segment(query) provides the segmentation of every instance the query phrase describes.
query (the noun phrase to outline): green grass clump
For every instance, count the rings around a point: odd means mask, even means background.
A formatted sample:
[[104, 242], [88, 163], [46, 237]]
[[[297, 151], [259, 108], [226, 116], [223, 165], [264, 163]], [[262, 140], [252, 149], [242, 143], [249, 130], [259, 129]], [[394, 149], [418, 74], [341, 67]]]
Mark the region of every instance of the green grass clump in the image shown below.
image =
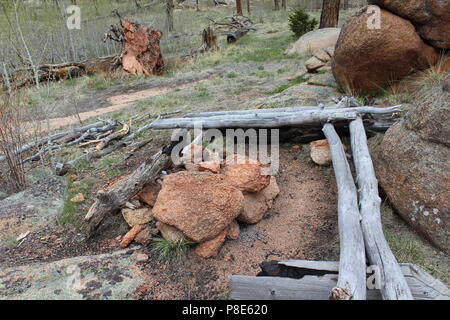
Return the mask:
[[184, 257], [186, 253], [188, 248], [194, 244], [194, 243], [190, 241], [185, 239], [177, 241], [170, 241], [162, 237], [156, 237], [152, 239], [152, 251], [158, 255], [161, 260], [176, 259], [180, 259]]
[[275, 94], [280, 93], [289, 88], [295, 85], [303, 83], [307, 81], [309, 79], [307, 78], [302, 77], [298, 77], [296, 78], [278, 86], [274, 89], [270, 91], [267, 92], [267, 94]]
[[86, 178], [86, 179], [79, 181], [76, 185], [73, 180], [69, 180], [66, 190], [66, 197], [64, 203], [63, 209], [61, 213], [58, 217], [58, 221], [60, 225], [67, 226], [72, 226], [78, 229], [81, 227], [81, 223], [83, 214], [84, 214], [83, 210], [80, 210], [81, 203], [72, 202], [71, 199], [80, 192], [87, 200], [97, 182], [97, 180], [93, 178]]

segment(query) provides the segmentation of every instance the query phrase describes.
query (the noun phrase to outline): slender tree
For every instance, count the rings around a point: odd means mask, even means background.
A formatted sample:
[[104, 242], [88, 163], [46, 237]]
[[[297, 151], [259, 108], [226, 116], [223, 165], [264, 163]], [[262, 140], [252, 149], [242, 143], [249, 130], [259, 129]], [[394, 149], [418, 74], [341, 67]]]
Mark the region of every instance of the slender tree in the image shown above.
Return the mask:
[[275, 11], [276, 11], [280, 10], [280, 6], [279, 1], [281, 0], [274, 0], [275, 7]]
[[172, 32], [174, 29], [173, 15], [174, 5], [174, 0], [166, 0], [166, 21], [168, 32]]
[[251, 5], [250, 0], [247, 0], [246, 4], [247, 2], [247, 10], [249, 17], [251, 14]]
[[236, 7], [237, 15], [241, 15], [241, 16], [243, 15], [242, 8], [242, 4], [241, 0], [236, 0]]
[[328, 28], [337, 27], [338, 25], [339, 14], [340, 4], [340, 0], [323, 0], [323, 4], [322, 9], [320, 24], [319, 28]]
[[287, 9], [287, 0], [281, 0], [281, 6], [284, 11], [288, 10]]

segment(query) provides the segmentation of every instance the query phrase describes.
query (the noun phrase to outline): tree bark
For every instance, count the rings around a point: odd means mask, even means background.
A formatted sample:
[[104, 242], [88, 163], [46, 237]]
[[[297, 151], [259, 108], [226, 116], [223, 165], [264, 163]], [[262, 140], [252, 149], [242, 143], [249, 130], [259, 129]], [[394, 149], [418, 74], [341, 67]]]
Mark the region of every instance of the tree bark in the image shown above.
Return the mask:
[[279, 1], [281, 0], [274, 0], [275, 7], [275, 11], [281, 10], [280, 9]]
[[281, 6], [284, 11], [286, 11], [287, 7], [287, 0], [281, 0]]
[[171, 163], [170, 156], [165, 154], [162, 152], [158, 152], [149, 160], [145, 162], [137, 169], [133, 173], [114, 184], [107, 189], [98, 191], [96, 200], [89, 210], [84, 219], [85, 223], [82, 228], [85, 233], [88, 237], [91, 237], [99, 226], [108, 213], [112, 213], [119, 209], [133, 196], [140, 191], [141, 191], [145, 184], [156, 181], [162, 170], [167, 169]]
[[236, 11], [237, 15], [241, 15], [241, 16], [243, 15], [242, 8], [242, 1], [240, 0], [236, 0]]
[[334, 28], [338, 26], [339, 14], [340, 4], [340, 0], [323, 0], [322, 12], [321, 15], [320, 24], [319, 28]]

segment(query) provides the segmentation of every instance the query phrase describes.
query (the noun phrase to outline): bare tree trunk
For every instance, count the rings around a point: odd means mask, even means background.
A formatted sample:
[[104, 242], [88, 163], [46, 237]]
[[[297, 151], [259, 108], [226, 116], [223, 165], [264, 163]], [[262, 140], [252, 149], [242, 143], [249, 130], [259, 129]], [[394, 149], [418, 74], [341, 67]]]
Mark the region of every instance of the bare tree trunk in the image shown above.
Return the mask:
[[196, 11], [200, 11], [199, 6], [199, 0], [196, 0]]
[[349, 2], [351, 1], [347, 0], [344, 0], [344, 4], [343, 8], [344, 10], [348, 10], [350, 6], [349, 7]]
[[275, 7], [275, 11], [281, 10], [280, 9], [279, 1], [281, 0], [274, 0]]
[[338, 25], [339, 14], [340, 4], [340, 0], [323, 0], [323, 4], [322, 9], [320, 24], [319, 28], [330, 28], [337, 27]]
[[247, 10], [249, 17], [251, 14], [251, 5], [250, 0], [247, 0]]
[[26, 42], [20, 25], [18, 13], [17, 2], [16, 0], [14, 2], [14, 10], [15, 18], [17, 29], [19, 33], [21, 41], [27, 54], [28, 62], [30, 66], [33, 71], [34, 78], [36, 86], [39, 87], [39, 77], [37, 67], [33, 60], [31, 53]]
[[236, 7], [237, 15], [241, 15], [241, 16], [243, 15], [242, 8], [242, 4], [241, 0], [236, 0]]
[[281, 5], [283, 10], [286, 11], [287, 7], [287, 0], [282, 0]]
[[166, 0], [166, 20], [168, 33], [174, 31], [173, 17], [173, 13], [174, 5], [173, 0]]

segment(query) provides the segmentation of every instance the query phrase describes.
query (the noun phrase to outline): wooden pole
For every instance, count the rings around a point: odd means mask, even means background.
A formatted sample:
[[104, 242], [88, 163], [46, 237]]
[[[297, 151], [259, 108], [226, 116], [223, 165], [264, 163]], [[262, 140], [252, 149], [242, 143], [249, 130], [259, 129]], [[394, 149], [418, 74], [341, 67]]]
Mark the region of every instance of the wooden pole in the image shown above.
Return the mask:
[[368, 148], [366, 135], [362, 119], [360, 117], [350, 122], [350, 130], [351, 146], [353, 154], [353, 160], [356, 170], [359, 195], [360, 211], [362, 218], [361, 222], [365, 245], [370, 264], [378, 267], [377, 272], [380, 272], [380, 289], [384, 300], [412, 300], [413, 298], [410, 290], [397, 261], [390, 249], [383, 233], [380, 212], [380, 206], [381, 200], [378, 193], [378, 183], [375, 176], [375, 172]]
[[328, 141], [338, 190], [338, 218], [340, 245], [340, 250], [339, 273], [337, 285], [331, 291], [330, 299], [335, 300], [366, 300], [366, 267], [364, 241], [360, 223], [360, 215], [358, 207], [357, 194], [356, 188], [346, 156], [341, 141], [332, 124], [328, 123], [323, 126], [323, 131]]

